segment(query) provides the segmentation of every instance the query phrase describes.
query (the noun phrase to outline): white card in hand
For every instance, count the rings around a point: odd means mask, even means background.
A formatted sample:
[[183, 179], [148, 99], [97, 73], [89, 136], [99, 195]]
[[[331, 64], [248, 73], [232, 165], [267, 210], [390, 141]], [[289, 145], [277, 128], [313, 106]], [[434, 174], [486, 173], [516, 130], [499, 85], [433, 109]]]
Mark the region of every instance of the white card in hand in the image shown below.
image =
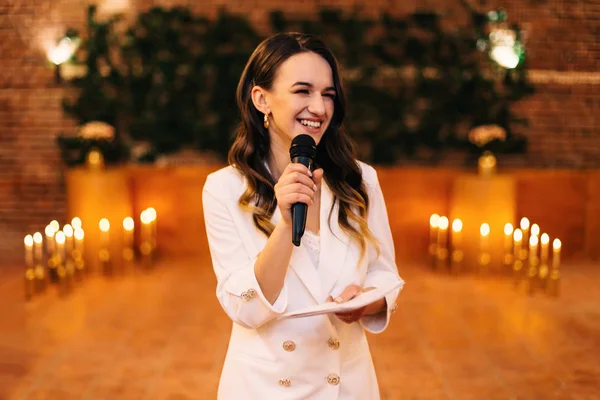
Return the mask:
[[392, 284], [377, 288], [364, 292], [350, 300], [344, 303], [329, 302], [285, 313], [278, 317], [278, 319], [293, 318], [305, 317], [331, 313], [336, 313], [348, 311], [363, 307], [376, 301], [384, 297], [394, 290], [400, 287], [401, 282], [395, 282]]

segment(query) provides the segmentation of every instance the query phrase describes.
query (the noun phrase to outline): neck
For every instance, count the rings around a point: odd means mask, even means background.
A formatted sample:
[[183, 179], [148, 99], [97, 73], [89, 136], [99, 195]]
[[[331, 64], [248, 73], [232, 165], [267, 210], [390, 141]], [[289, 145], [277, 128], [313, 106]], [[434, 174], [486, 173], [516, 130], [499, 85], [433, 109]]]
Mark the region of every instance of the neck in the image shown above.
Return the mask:
[[285, 143], [281, 138], [276, 135], [271, 135], [271, 146], [269, 158], [267, 161], [272, 175], [275, 182], [277, 182], [283, 173], [285, 169], [290, 162], [289, 149], [291, 143]]

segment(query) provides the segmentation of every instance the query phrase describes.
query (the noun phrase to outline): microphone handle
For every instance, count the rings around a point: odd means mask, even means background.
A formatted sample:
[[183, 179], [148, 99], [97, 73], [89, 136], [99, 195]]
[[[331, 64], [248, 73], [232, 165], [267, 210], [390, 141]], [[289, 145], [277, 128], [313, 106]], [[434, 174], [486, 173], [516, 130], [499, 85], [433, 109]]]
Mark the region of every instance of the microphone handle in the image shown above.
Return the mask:
[[[301, 240], [305, 230], [308, 208], [307, 204], [299, 202], [292, 205], [292, 241], [295, 246], [300, 246]], [[313, 164], [313, 160], [311, 158], [304, 156], [298, 156], [291, 159], [292, 163], [300, 163], [306, 166], [312, 171]]]

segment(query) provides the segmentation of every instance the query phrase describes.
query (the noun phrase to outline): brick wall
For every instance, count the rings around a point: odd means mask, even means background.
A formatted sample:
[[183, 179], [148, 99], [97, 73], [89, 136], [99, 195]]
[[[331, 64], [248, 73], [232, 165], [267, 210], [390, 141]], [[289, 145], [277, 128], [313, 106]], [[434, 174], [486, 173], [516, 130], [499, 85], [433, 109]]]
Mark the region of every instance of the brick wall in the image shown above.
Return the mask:
[[[0, 0], [0, 53], [2, 57], [0, 67], [0, 259], [9, 254], [19, 254], [24, 233], [42, 229], [52, 218], [62, 219], [65, 213], [64, 181], [55, 144], [55, 136], [62, 130], [73, 128], [74, 124], [63, 116], [60, 103], [65, 89], [53, 84], [53, 72], [46, 61], [44, 48], [49, 41], [56, 40], [66, 27], [82, 28], [88, 1], [74, 0]], [[526, 29], [527, 47], [531, 68], [541, 73], [535, 81], [538, 93], [518, 106], [530, 120], [531, 125], [527, 133], [530, 139], [530, 153], [524, 157], [512, 158], [511, 163], [526, 166], [600, 167], [600, 83], [597, 78], [581, 80], [581, 73], [600, 71], [600, 0], [509, 0], [503, 1], [483, 1], [485, 9], [501, 6], [507, 9], [510, 20], [518, 22]], [[190, 7], [196, 12], [213, 15], [220, 6], [227, 6], [230, 10], [247, 14], [259, 28], [265, 24], [266, 10], [279, 9], [292, 13], [311, 13], [321, 6], [351, 9], [362, 5], [369, 14], [377, 14], [384, 10], [399, 15], [418, 9], [434, 9], [445, 14], [446, 22], [463, 23], [468, 16], [457, 0], [265, 0], [216, 0], [211, 2], [192, 0], [97, 0], [96, 4], [109, 8], [126, 3], [129, 16], [155, 5], [164, 6], [181, 5]], [[558, 70], [562, 83], [553, 83], [543, 75]]]

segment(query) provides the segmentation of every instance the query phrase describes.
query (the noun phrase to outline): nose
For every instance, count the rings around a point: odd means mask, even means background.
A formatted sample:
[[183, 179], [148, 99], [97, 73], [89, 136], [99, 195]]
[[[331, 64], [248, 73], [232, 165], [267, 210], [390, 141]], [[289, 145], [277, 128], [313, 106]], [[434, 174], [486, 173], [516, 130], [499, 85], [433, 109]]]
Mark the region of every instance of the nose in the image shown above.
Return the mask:
[[319, 116], [324, 116], [326, 111], [325, 105], [325, 101], [322, 95], [321, 94], [317, 94], [313, 96], [312, 95], [308, 107], [308, 111], [313, 114]]

